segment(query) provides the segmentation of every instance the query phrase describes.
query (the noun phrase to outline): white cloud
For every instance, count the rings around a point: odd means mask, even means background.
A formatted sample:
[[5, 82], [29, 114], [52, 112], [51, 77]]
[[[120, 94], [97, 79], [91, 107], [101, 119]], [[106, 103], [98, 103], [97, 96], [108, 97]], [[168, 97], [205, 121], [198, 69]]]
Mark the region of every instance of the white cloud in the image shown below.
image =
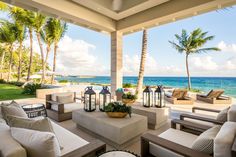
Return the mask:
[[232, 52], [236, 53], [236, 44], [228, 44], [223, 41], [222, 40], [219, 44], [218, 42], [218, 48], [219, 48], [224, 52]]
[[210, 71], [217, 70], [218, 68], [218, 67], [217, 63], [213, 61], [211, 56], [207, 56], [205, 57], [191, 57], [189, 63], [192, 69], [197, 70], [205, 70]]
[[67, 36], [65, 36], [59, 43], [57, 61], [57, 70], [55, 70], [59, 73], [67, 74], [71, 74], [78, 75], [76, 74], [85, 75], [101, 75], [105, 73], [108, 71], [107, 67], [97, 60], [97, 58], [93, 53], [92, 55], [91, 50], [96, 48], [95, 46], [82, 40], [74, 40]]

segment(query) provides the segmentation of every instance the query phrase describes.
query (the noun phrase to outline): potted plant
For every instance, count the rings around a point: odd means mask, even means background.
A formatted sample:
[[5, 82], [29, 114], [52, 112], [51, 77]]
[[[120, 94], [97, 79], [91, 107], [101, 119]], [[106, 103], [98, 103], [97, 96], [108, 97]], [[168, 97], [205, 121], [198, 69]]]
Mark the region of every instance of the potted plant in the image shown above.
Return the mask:
[[128, 113], [131, 118], [131, 106], [126, 106], [126, 104], [124, 104], [121, 102], [111, 102], [106, 106], [105, 107], [105, 111], [108, 116], [112, 118], [123, 118], [127, 116]]
[[126, 93], [125, 92], [122, 96], [122, 101], [124, 104], [131, 105], [136, 101], [137, 97], [137, 95], [135, 94], [133, 94], [130, 92]]

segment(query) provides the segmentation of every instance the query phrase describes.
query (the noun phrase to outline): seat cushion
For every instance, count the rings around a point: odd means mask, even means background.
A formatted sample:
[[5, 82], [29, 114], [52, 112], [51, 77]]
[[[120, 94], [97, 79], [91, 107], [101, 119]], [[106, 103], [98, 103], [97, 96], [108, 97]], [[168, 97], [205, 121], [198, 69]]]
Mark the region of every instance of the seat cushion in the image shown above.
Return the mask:
[[232, 154], [231, 153], [232, 145], [233, 145], [236, 135], [236, 123], [234, 122], [225, 122], [218, 133], [214, 141], [214, 157], [234, 157], [230, 155]]
[[219, 112], [216, 118], [216, 120], [223, 122], [226, 122], [227, 121], [227, 117], [228, 111], [230, 108], [231, 107], [228, 107], [224, 109]]
[[[81, 103], [74, 102], [76, 103], [72, 103], [64, 104], [64, 113], [68, 113], [73, 111], [76, 110], [83, 108], [83, 104]], [[51, 109], [57, 111], [58, 111], [58, 105], [54, 104], [52, 106], [51, 104]]]
[[8, 125], [0, 123], [0, 155], [2, 157], [27, 157], [27, 155], [26, 151], [16, 140], [12, 138], [10, 128]]
[[[198, 124], [209, 126], [215, 126], [215, 124], [210, 122], [203, 121], [190, 118], [184, 118], [185, 121], [187, 121]], [[207, 115], [198, 113], [192, 113], [192, 114], [197, 116], [209, 118], [214, 119], [216, 119], [216, 116], [211, 115]]]
[[216, 125], [218, 126], [215, 126], [209, 129], [204, 132], [199, 136], [198, 137], [194, 142], [192, 146], [192, 149], [205, 153], [210, 155], [213, 154], [213, 150], [214, 140], [219, 131], [221, 127], [222, 126]]
[[227, 120], [232, 122], [236, 122], [236, 105], [232, 105], [228, 111], [227, 118]]
[[68, 96], [73, 95], [73, 100], [74, 98], [74, 92], [65, 92], [61, 93], [55, 93], [51, 95], [51, 100], [56, 101], [57, 101], [57, 96]]
[[[170, 128], [171, 129], [169, 129], [158, 136], [160, 137], [173, 142], [190, 148], [198, 136], [188, 133], [178, 130]], [[171, 151], [159, 146], [152, 143], [150, 143], [149, 152], [153, 155], [157, 157], [164, 157], [162, 156], [169, 157], [182, 157], [182, 156], [175, 153]]]
[[56, 137], [57, 137], [60, 144], [63, 148], [61, 151], [61, 156], [63, 156], [67, 154], [84, 146], [90, 143], [80, 137], [65, 129], [57, 124], [53, 122], [52, 123], [53, 129], [55, 133]]
[[60, 147], [58, 142], [54, 134], [49, 132], [44, 132], [33, 130], [20, 128], [16, 128], [12, 127], [11, 130], [11, 134], [14, 139], [15, 139], [26, 149], [27, 153], [27, 157], [44, 157], [42, 156], [49, 157], [56, 157], [60, 156]]
[[7, 121], [7, 115], [12, 115], [20, 117], [28, 118], [27, 114], [25, 112], [20, 105], [13, 101], [8, 105], [3, 105], [2, 103], [1, 108], [1, 110], [3, 118]]

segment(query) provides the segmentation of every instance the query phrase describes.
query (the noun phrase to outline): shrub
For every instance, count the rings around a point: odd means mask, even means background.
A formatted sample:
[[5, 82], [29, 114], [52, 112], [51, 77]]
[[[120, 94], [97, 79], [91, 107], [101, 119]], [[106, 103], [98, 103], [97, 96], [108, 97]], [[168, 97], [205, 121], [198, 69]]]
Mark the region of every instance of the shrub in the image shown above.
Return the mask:
[[129, 93], [125, 93], [122, 95], [122, 99], [127, 99], [136, 100], [137, 99], [137, 95], [133, 94], [130, 93], [132, 92], [127, 92]]
[[12, 81], [8, 83], [19, 87], [20, 87], [25, 84], [24, 83], [24, 82], [23, 82]]
[[36, 95], [34, 94], [36, 94], [36, 90], [38, 89], [42, 89], [42, 88], [41, 84], [34, 83], [30, 84], [30, 83], [26, 85], [25, 84], [22, 94]]
[[131, 118], [131, 112], [132, 114], [131, 107], [132, 106], [127, 106], [121, 102], [111, 102], [106, 106], [105, 107], [105, 112], [119, 112], [128, 113]]
[[132, 88], [134, 86], [130, 83], [124, 83], [123, 86], [123, 88]]
[[66, 80], [59, 80], [59, 83], [68, 83], [70, 81]]
[[3, 84], [7, 82], [3, 79], [0, 79], [0, 84]]

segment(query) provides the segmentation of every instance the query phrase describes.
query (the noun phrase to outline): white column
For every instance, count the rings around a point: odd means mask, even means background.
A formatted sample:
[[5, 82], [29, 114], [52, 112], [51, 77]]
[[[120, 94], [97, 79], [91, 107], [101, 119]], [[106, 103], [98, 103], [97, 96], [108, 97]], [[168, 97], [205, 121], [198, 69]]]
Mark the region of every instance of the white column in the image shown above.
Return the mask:
[[122, 64], [123, 60], [122, 49], [122, 33], [117, 31], [111, 33], [111, 92], [112, 96], [115, 96], [115, 92], [117, 88], [121, 88], [123, 83], [123, 79]]

